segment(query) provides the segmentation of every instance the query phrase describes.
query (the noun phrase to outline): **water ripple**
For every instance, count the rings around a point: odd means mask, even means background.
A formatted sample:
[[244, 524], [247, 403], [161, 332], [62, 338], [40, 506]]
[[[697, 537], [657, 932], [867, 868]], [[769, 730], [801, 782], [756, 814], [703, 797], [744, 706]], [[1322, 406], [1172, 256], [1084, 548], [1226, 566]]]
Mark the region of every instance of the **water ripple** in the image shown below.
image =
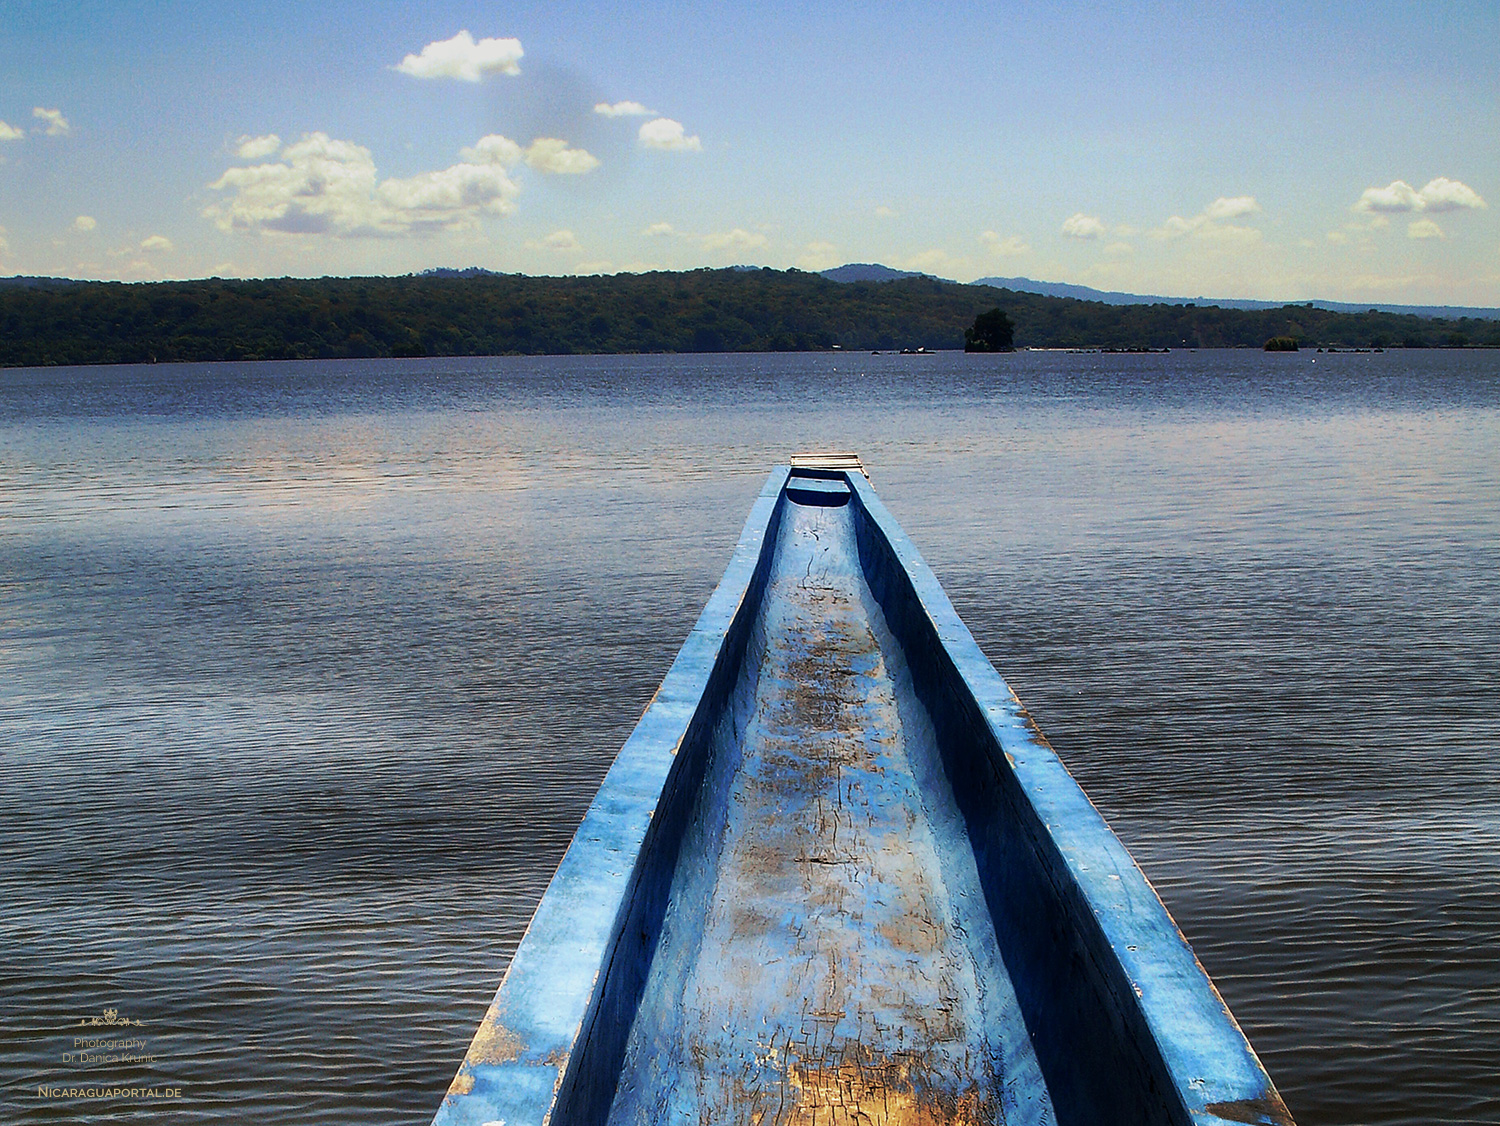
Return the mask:
[[[712, 590], [768, 466], [799, 445], [856, 447], [978, 637], [1153, 880], [1304, 1125], [1500, 1122], [1500, 758], [1500, 360], [1471, 352], [1268, 360], [1260, 355], [932, 357], [662, 357], [227, 365], [0, 372], [0, 1102], [7, 1122], [420, 1123], [428, 1120], [593, 790]], [[153, 1062], [96, 1069], [64, 1062], [79, 1021], [109, 1008], [141, 1023]], [[172, 1104], [38, 1099], [38, 1086], [93, 1081], [182, 1087]]]

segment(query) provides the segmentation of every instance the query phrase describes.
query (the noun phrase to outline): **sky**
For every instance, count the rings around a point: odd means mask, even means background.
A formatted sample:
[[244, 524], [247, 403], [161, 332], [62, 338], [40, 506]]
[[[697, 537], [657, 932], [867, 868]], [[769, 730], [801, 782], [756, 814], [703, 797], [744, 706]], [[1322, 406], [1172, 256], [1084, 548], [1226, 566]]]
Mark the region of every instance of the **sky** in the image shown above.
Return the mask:
[[1500, 3], [1099, 3], [639, 4], [190, 0], [0, 0], [0, 273], [122, 280], [412, 273], [439, 266], [553, 275], [748, 265], [817, 270], [848, 262], [878, 262], [960, 280], [1011, 275], [1169, 296], [1500, 306]]

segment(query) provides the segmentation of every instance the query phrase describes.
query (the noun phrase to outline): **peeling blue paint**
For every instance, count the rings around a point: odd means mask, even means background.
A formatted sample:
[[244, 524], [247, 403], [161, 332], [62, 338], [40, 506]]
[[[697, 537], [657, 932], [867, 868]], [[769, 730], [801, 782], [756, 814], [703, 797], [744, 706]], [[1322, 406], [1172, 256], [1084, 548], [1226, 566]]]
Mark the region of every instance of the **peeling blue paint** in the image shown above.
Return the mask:
[[666, 1122], [827, 1123], [1291, 1123], [1278, 1094], [1158, 897], [977, 646], [918, 553], [860, 473], [777, 468], [756, 502], [725, 576], [603, 783], [546, 893], [434, 1122], [436, 1126], [638, 1126]]

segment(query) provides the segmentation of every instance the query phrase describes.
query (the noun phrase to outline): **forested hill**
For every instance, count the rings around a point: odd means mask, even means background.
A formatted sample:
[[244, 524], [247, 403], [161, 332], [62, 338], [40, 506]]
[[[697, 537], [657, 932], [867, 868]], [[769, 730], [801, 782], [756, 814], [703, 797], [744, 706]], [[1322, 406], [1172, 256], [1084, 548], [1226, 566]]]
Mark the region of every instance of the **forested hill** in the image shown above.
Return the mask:
[[440, 355], [822, 350], [827, 349], [959, 348], [976, 315], [999, 305], [1014, 322], [1017, 347], [1259, 347], [1270, 337], [1289, 336], [1304, 345], [1377, 346], [1500, 345], [1500, 322], [1370, 312], [1353, 314], [1300, 306], [1247, 310], [1167, 304], [1122, 306], [912, 277], [892, 281], [842, 283], [799, 271], [728, 269], [560, 278], [466, 272], [389, 278], [344, 278], [148, 283], [51, 282], [29, 278], [27, 285], [0, 285], [0, 365]]

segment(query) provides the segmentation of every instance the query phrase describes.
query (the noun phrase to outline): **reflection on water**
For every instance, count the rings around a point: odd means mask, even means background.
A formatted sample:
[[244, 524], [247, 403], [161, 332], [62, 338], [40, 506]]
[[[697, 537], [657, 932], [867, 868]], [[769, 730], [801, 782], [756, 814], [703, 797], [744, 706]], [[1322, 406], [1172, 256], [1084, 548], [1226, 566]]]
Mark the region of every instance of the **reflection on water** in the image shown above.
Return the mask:
[[[703, 605], [769, 466], [801, 445], [854, 447], [978, 637], [1165, 897], [1303, 1125], [1500, 1121], [1500, 763], [1500, 354], [1378, 355], [652, 357], [178, 366], [0, 372], [0, 902], [0, 1101], [6, 1121], [422, 1123], [430, 1116], [593, 789]], [[64, 1063], [77, 1020], [108, 1007], [139, 1021], [154, 1062], [104, 1067]], [[181, 1085], [172, 1105], [37, 1098], [39, 1085]]]

